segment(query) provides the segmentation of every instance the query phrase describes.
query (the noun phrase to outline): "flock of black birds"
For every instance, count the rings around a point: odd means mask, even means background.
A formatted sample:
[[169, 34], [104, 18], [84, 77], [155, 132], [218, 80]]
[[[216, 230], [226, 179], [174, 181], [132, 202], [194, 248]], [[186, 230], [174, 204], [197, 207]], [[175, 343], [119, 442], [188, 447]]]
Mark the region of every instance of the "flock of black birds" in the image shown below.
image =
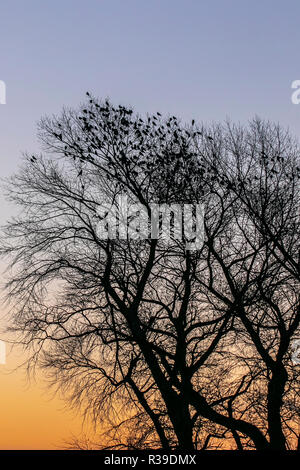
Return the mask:
[[[142, 119], [139, 115], [133, 115], [133, 109], [120, 105], [116, 107], [112, 106], [108, 100], [100, 104], [87, 92], [89, 106], [84, 107], [77, 117], [77, 128], [76, 137], [68, 135], [65, 131], [64, 123], [57, 121], [56, 125], [57, 129], [53, 130], [53, 137], [61, 143], [64, 155], [79, 161], [83, 164], [90, 162], [97, 164], [106, 164], [107, 179], [121, 180], [124, 172], [134, 178], [147, 176], [157, 183], [156, 187], [162, 187], [162, 182], [166, 182], [166, 187], [171, 186], [178, 191], [177, 196], [186, 189], [187, 173], [193, 181], [198, 180], [197, 188], [201, 187], [200, 180], [204, 181], [216, 182], [230, 190], [236, 187], [243, 187], [247, 182], [247, 178], [242, 180], [225, 178], [219, 171], [216, 164], [212, 163], [209, 170], [194, 149], [193, 140], [199, 137], [208, 141], [214, 146], [214, 138], [196, 129], [194, 118], [188, 128], [181, 127], [175, 115], [163, 120], [160, 112]], [[280, 166], [284, 157], [269, 157], [262, 149], [261, 156], [261, 164], [269, 167], [269, 176], [273, 179], [281, 170]], [[253, 185], [253, 180], [259, 181], [260, 177], [254, 174], [248, 182]], [[77, 177], [82, 177], [84, 169], [81, 165]], [[37, 158], [33, 155], [29, 160], [36, 164]], [[297, 167], [298, 177], [300, 177], [300, 169]], [[290, 175], [291, 181], [295, 175]]]

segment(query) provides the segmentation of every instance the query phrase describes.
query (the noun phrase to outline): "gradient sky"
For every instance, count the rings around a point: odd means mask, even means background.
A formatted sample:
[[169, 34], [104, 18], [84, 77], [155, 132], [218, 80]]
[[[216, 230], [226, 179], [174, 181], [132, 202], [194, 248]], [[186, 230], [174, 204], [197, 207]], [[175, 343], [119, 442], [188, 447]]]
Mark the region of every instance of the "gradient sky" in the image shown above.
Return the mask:
[[[7, 105], [0, 105], [0, 145], [1, 175], [6, 176], [16, 170], [20, 163], [22, 151], [35, 151], [39, 149], [36, 139], [36, 123], [42, 115], [58, 113], [63, 106], [77, 106], [84, 98], [87, 90], [100, 97], [110, 97], [115, 103], [130, 104], [140, 113], [156, 111], [175, 114], [184, 120], [217, 121], [230, 117], [234, 121], [245, 122], [256, 114], [289, 126], [294, 134], [300, 135], [300, 106], [291, 103], [291, 82], [300, 78], [300, 3], [296, 0], [113, 0], [25, 0], [1, 2], [0, 19], [0, 80], [5, 81], [7, 88]], [[21, 372], [6, 375], [6, 370], [19, 362], [15, 356], [9, 356], [7, 366], [0, 366], [0, 448], [53, 448], [64, 436], [69, 437], [71, 431], [78, 432], [79, 420], [62, 410], [62, 401], [52, 400], [42, 391], [40, 383], [24, 387]], [[13, 209], [0, 194], [0, 220], [1, 226]]]

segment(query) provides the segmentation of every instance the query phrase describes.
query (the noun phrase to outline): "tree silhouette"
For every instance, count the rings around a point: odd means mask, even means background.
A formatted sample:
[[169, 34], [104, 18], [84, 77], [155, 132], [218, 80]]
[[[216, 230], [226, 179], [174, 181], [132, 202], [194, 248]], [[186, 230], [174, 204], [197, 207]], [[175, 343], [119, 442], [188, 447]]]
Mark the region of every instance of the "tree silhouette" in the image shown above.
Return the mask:
[[[206, 449], [224, 444], [238, 448], [273, 449], [296, 448], [299, 435], [295, 424], [299, 415], [299, 366], [292, 361], [293, 341], [299, 338], [300, 309], [299, 304], [299, 145], [279, 126], [253, 119], [247, 128], [228, 123], [208, 128], [182, 124], [175, 116], [163, 119], [160, 113], [142, 118], [130, 108], [100, 101], [88, 95], [87, 102], [77, 110], [64, 109], [60, 117], [43, 118], [38, 127], [45, 155], [28, 156], [21, 170], [7, 184], [8, 197], [22, 208], [20, 216], [7, 223], [2, 240], [2, 254], [9, 256], [12, 273], [7, 283], [8, 298], [13, 302], [11, 331], [19, 335], [19, 341], [32, 351], [29, 367], [40, 366], [48, 373], [53, 383], [65, 393], [73, 406], [82, 406], [98, 422], [103, 419], [110, 424], [110, 441], [105, 447]], [[180, 239], [173, 232], [169, 241], [163, 237], [142, 239], [137, 236], [100, 238], [98, 227], [105, 214], [98, 210], [112, 204], [124, 193], [130, 202], [142, 204], [149, 217], [153, 216], [153, 203], [163, 205], [203, 204], [204, 212], [204, 243], [196, 250], [187, 250], [188, 237], [184, 232]]]

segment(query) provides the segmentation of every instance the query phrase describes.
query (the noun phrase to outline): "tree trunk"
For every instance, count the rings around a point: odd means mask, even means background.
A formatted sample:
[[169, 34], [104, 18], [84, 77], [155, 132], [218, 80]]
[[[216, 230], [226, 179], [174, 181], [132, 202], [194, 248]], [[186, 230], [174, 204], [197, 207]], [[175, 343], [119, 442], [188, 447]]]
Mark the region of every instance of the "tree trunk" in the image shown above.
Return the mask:
[[285, 368], [281, 365], [272, 372], [272, 377], [268, 385], [268, 432], [270, 440], [270, 448], [273, 450], [286, 450], [286, 440], [282, 428], [281, 416], [280, 412], [282, 404], [282, 399], [286, 382], [288, 378]]

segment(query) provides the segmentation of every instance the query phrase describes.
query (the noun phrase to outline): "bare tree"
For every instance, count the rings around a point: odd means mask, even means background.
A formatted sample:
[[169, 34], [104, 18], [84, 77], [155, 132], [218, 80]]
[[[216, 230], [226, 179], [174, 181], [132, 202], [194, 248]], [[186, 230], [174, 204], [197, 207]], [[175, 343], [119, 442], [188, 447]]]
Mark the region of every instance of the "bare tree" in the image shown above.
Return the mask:
[[284, 398], [289, 404], [288, 389], [293, 401], [299, 394], [299, 367], [291, 366], [290, 355], [293, 339], [299, 338], [300, 305], [299, 292], [300, 247], [299, 240], [299, 180], [300, 174], [298, 145], [289, 134], [278, 126], [255, 119], [248, 130], [228, 124], [226, 133], [219, 127], [209, 131], [215, 136], [206, 150], [212, 169], [215, 169], [219, 182], [229, 188], [239, 201], [239, 211], [237, 215], [238, 231], [241, 230], [243, 244], [247, 243], [254, 251], [244, 258], [245, 265], [237, 276], [235, 265], [239, 265], [238, 254], [234, 262], [227, 263], [223, 256], [220, 261], [233, 294], [239, 303], [237, 315], [242, 326], [243, 335], [242, 344], [252, 345], [266, 376], [266, 419], [271, 448], [280, 449], [286, 447], [286, 436], [283, 430], [286, 412]]
[[[41, 119], [39, 133], [46, 156], [27, 156], [24, 168], [8, 182], [8, 196], [23, 209], [20, 217], [9, 222], [4, 230], [2, 253], [10, 257], [13, 273], [7, 284], [9, 298], [13, 301], [11, 330], [20, 335], [20, 341], [33, 352], [28, 367], [41, 366], [49, 375], [53, 384], [64, 391], [74, 406], [82, 406], [97, 422], [104, 417], [111, 426], [111, 444], [123, 448], [179, 447], [188, 450], [231, 442], [237, 448], [285, 448], [293, 440], [299, 395], [298, 368], [291, 363], [292, 342], [299, 333], [299, 156], [297, 144], [277, 126], [254, 120], [248, 129], [227, 125], [206, 130], [195, 125], [184, 126], [173, 116], [163, 120], [159, 113], [143, 119], [124, 106], [114, 107], [109, 101], [100, 102], [89, 95], [88, 102], [78, 110], [64, 110], [61, 116]], [[170, 241], [162, 237], [141, 239], [139, 229], [126, 238], [99, 236], [99, 223], [103, 223], [103, 206], [114, 203], [120, 194], [126, 194], [130, 203], [141, 202], [149, 217], [153, 216], [152, 204], [202, 204], [204, 208], [204, 244], [193, 251], [186, 249], [188, 237], [185, 231], [180, 239], [172, 231]], [[295, 404], [285, 408], [284, 400]]]

